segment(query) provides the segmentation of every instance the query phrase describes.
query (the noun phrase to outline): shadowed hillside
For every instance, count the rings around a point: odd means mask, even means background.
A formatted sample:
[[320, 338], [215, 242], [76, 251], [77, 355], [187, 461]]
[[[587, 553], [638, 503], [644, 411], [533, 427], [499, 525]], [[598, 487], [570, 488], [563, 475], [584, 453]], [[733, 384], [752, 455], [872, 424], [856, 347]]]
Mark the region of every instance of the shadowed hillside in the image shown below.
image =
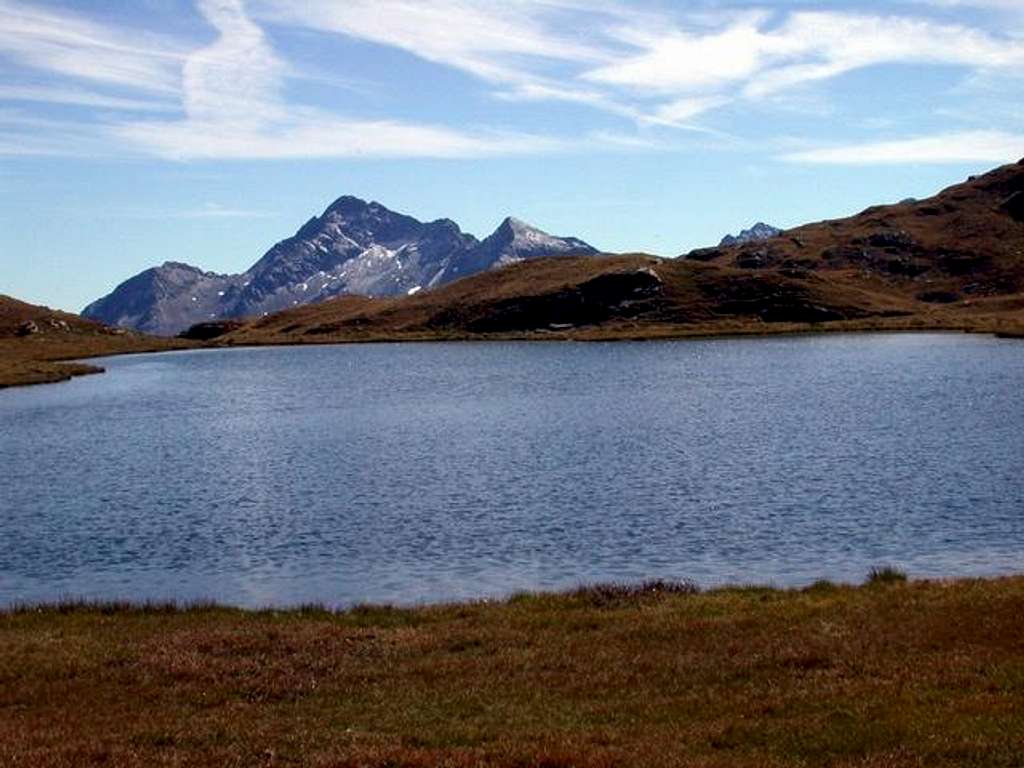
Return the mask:
[[239, 343], [374, 338], [440, 338], [583, 335], [625, 336], [692, 331], [780, 329], [782, 325], [880, 317], [902, 317], [913, 313], [912, 304], [898, 297], [870, 292], [813, 275], [799, 279], [776, 272], [752, 276], [741, 270], [637, 255], [598, 258], [559, 258], [526, 263], [459, 281], [451, 286], [419, 296], [390, 300], [347, 298], [283, 312], [250, 323], [226, 335], [225, 340]]

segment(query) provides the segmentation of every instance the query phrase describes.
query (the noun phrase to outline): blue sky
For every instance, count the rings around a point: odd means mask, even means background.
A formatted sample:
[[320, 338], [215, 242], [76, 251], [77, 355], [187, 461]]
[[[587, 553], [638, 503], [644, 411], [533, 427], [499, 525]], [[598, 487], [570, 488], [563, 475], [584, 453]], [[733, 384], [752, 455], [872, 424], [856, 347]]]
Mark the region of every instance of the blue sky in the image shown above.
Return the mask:
[[783, 226], [852, 213], [876, 202], [927, 195], [968, 175], [1024, 157], [1024, 0], [913, 0], [878, 2], [712, 2], [540, 0], [83, 0], [75, 2], [0, 0], [0, 292], [74, 311], [145, 267], [176, 259], [217, 271], [240, 271], [342, 193], [361, 196], [424, 219], [449, 217], [479, 237], [490, 233], [505, 215], [514, 215], [555, 234], [576, 235], [607, 251], [640, 250], [672, 256], [760, 220]]

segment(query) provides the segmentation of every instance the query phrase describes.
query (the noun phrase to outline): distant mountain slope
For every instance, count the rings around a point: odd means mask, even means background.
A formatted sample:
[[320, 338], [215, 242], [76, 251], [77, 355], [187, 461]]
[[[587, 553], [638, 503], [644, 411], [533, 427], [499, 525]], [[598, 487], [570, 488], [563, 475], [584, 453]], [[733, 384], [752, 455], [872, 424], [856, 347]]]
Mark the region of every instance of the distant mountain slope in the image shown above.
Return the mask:
[[321, 216], [310, 219], [295, 235], [276, 244], [244, 274], [223, 276], [173, 261], [138, 274], [118, 286], [113, 292], [84, 308], [83, 316], [156, 334], [171, 335], [199, 322], [261, 315], [342, 295], [390, 296], [410, 294], [491, 268], [541, 256], [596, 254], [596, 249], [581, 240], [551, 236], [518, 220], [507, 218], [492, 235], [481, 242], [447, 218], [425, 223], [377, 204], [346, 195], [333, 202]]
[[726, 235], [719, 243], [719, 247], [725, 247], [765, 240], [781, 234], [783, 230], [767, 224], [763, 222], [758, 222], [750, 228], [742, 230], [738, 235]]

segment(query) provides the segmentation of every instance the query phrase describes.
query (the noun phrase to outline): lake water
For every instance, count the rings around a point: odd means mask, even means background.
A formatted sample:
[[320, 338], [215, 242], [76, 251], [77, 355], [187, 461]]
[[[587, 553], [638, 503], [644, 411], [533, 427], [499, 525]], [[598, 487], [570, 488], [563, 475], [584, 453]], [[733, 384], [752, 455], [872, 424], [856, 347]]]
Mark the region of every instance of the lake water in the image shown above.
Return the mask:
[[196, 351], [105, 359], [108, 373], [58, 385], [0, 391], [0, 603], [76, 597], [209, 598], [246, 606], [377, 601], [404, 603], [504, 595], [519, 589], [562, 588], [586, 582], [656, 577], [692, 579], [705, 586], [728, 582], [800, 585], [821, 577], [860, 582], [871, 565], [896, 564], [916, 577], [1024, 572], [1024, 343], [981, 336], [882, 334], [644, 343], [487, 343], [364, 345]]

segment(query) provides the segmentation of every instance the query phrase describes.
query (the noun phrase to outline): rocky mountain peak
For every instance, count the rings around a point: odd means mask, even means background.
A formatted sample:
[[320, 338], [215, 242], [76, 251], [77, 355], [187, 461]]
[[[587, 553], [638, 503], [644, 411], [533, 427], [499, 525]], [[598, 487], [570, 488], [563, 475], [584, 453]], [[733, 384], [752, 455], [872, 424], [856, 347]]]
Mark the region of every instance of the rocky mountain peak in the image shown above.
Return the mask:
[[509, 216], [505, 218], [493, 234], [484, 240], [482, 245], [497, 252], [497, 261], [511, 261], [543, 255], [556, 255], [570, 253], [595, 253], [595, 249], [579, 239], [553, 236], [517, 218]]
[[578, 239], [553, 237], [515, 218], [506, 218], [494, 233], [483, 242], [462, 231], [454, 221], [444, 218], [427, 223], [391, 210], [380, 203], [348, 195], [335, 199], [320, 216], [311, 217], [294, 235], [273, 245], [248, 271], [238, 275], [218, 275], [173, 261], [136, 276], [117, 287], [114, 292], [86, 308], [84, 315], [107, 322], [158, 334], [174, 334], [196, 323], [264, 314], [345, 294], [377, 296], [404, 295], [440, 285], [500, 265], [540, 256], [595, 253], [595, 249]]
[[767, 240], [777, 236], [783, 232], [783, 230], [759, 221], [751, 227], [743, 230], [738, 235], [726, 235], [720, 242], [719, 247], [725, 247]]
[[503, 229], [512, 231], [514, 233], [520, 232], [539, 231], [522, 220], [515, 217], [510, 216], [505, 218], [499, 227], [499, 230]]
[[334, 213], [344, 216], [358, 215], [366, 211], [371, 204], [360, 198], [349, 195], [345, 195], [338, 198], [327, 207], [324, 212], [324, 216]]

